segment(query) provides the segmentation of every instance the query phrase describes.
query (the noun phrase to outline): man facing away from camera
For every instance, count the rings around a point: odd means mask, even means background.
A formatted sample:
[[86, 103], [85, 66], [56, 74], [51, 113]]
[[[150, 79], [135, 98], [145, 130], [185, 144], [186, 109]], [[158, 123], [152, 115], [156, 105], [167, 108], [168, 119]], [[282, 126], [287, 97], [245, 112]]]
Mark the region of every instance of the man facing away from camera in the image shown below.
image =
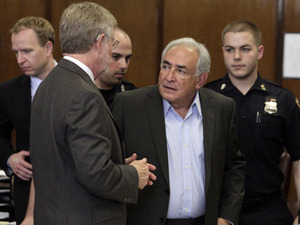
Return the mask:
[[132, 156], [126, 166], [121, 141], [109, 110], [94, 81], [106, 68], [111, 58], [112, 49], [118, 46], [118, 41], [111, 37], [116, 27], [116, 20], [110, 12], [96, 3], [86, 2], [71, 5], [63, 12], [60, 23], [60, 39], [62, 52], [64, 56], [38, 89], [33, 102], [32, 109], [30, 140], [31, 157], [33, 169], [33, 178], [30, 203], [24, 224], [31, 224], [34, 217], [34, 225], [70, 224], [74, 225], [93, 224], [103, 224], [107, 225], [126, 224], [126, 203], [136, 203], [138, 196], [138, 189], [143, 189], [147, 184], [151, 185], [155, 176], [149, 171], [156, 168], [151, 165], [147, 164], [147, 159], [135, 160], [136, 155]]

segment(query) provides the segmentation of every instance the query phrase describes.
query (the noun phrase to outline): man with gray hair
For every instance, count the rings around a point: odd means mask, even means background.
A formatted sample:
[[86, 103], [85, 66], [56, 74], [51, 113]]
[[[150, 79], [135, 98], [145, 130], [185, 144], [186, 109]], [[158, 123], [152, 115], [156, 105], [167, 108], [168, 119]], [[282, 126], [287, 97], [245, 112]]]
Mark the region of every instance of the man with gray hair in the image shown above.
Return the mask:
[[140, 191], [137, 205], [128, 204], [128, 225], [151, 225], [156, 224], [177, 225], [214, 225], [237, 224], [244, 194], [244, 172], [245, 166], [244, 159], [240, 153], [236, 133], [236, 129], [233, 123], [235, 108], [234, 101], [203, 87], [207, 79], [210, 68], [210, 55], [205, 47], [191, 38], [183, 38], [169, 42], [162, 54], [161, 67], [158, 85], [142, 88], [128, 92], [118, 93], [115, 97], [112, 110], [115, 119], [122, 133], [125, 145], [125, 151], [128, 156], [135, 152], [140, 157], [147, 157], [149, 163], [156, 165], [156, 172], [157, 180], [152, 186]]
[[117, 47], [118, 42], [111, 37], [116, 27], [116, 21], [112, 14], [104, 8], [95, 3], [85, 2], [71, 5], [63, 12], [60, 23], [60, 39], [62, 52], [64, 57], [41, 85], [38, 90], [33, 101], [30, 140], [31, 157], [33, 169], [33, 174], [31, 206], [34, 205], [34, 210], [29, 207], [28, 216], [34, 215], [34, 225], [68, 224], [77, 225], [89, 224], [126, 225], [126, 203], [136, 203], [138, 196], [138, 188], [143, 189], [147, 184], [151, 185], [155, 176], [149, 171], [155, 167], [146, 163], [148, 159], [136, 160], [134, 156], [129, 160], [130, 165], [124, 165], [125, 161], [120, 138], [109, 110], [94, 81], [106, 68], [111, 58], [112, 48]]

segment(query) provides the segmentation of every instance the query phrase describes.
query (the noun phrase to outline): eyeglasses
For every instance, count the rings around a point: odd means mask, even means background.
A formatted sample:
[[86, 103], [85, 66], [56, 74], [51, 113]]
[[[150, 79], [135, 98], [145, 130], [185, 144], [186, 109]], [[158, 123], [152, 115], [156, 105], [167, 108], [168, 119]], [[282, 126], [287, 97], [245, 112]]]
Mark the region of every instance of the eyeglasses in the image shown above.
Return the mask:
[[[111, 37], [104, 33], [105, 37], [106, 36], [111, 40], [112, 44], [112, 49], [114, 49], [118, 47], [119, 43], [119, 41]], [[96, 41], [98, 41], [101, 35], [102, 34], [99, 34], [96, 39]]]

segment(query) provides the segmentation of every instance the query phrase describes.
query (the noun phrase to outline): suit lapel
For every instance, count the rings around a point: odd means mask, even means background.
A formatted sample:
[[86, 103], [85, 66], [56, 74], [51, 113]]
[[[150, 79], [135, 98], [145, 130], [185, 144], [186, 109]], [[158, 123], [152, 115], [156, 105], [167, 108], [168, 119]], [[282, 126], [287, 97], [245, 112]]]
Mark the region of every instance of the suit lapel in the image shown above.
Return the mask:
[[208, 193], [208, 189], [211, 178], [211, 163], [212, 151], [214, 135], [215, 121], [215, 105], [211, 97], [207, 92], [205, 88], [200, 88], [199, 94], [200, 96], [201, 106], [203, 118], [204, 143], [205, 163], [205, 187], [206, 193]]
[[18, 101], [22, 104], [21, 108], [24, 109], [24, 118], [30, 118], [31, 106], [31, 84], [30, 77], [29, 77], [25, 75], [21, 75], [23, 76], [21, 80], [20, 81], [20, 87], [18, 88], [19, 92], [19, 97], [18, 97], [20, 101]]
[[169, 185], [168, 163], [167, 146], [166, 139], [165, 124], [163, 106], [162, 99], [160, 95], [158, 90], [158, 86], [156, 85], [147, 94], [146, 104], [148, 117], [148, 121], [150, 125], [151, 130], [154, 141], [155, 147], [160, 165], [167, 183]]
[[[147, 93], [148, 98], [146, 100], [148, 119], [152, 133], [157, 154], [162, 171], [167, 183], [169, 184], [168, 161], [167, 146], [166, 139], [165, 124], [163, 106], [162, 99], [160, 95], [158, 89], [157, 85]], [[214, 137], [215, 117], [215, 105], [211, 97], [208, 93], [205, 88], [200, 88], [199, 92], [201, 104], [201, 108], [203, 117], [204, 143], [205, 161], [205, 187], [206, 193], [208, 193], [208, 189], [211, 178], [211, 162], [213, 142]]]

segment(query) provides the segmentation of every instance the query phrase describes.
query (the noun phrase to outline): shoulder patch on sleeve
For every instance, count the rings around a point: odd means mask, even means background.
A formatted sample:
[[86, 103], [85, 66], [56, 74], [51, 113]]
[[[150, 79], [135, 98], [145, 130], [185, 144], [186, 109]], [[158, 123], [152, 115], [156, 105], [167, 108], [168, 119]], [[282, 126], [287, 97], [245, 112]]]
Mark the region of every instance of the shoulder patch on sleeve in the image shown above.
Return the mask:
[[300, 109], [300, 103], [298, 99], [296, 97], [295, 99], [296, 103]]

